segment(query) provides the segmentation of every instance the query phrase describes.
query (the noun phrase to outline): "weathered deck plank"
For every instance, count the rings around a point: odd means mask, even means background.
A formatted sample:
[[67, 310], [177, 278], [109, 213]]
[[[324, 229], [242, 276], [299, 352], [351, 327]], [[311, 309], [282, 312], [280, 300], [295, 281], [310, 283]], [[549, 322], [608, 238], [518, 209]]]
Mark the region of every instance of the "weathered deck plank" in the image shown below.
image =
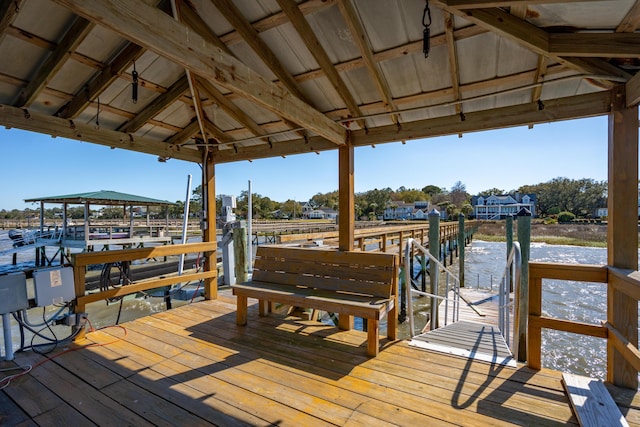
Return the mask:
[[[379, 356], [370, 360], [366, 355], [366, 332], [340, 331], [330, 326], [272, 315], [259, 318], [255, 305], [250, 307], [251, 327], [236, 327], [234, 300], [222, 294], [219, 300], [198, 303], [128, 322], [122, 328], [110, 328], [88, 334], [83, 344], [92, 342], [106, 345], [74, 351], [57, 357], [17, 380], [1, 393], [30, 420], [40, 425], [110, 425], [145, 424], [168, 425], [350, 425], [458, 425], [473, 426], [531, 424], [555, 426], [577, 424], [560, 383], [560, 373], [547, 370], [533, 371], [525, 367], [514, 369], [410, 348], [406, 342], [386, 343]], [[629, 406], [621, 410], [631, 425], [639, 425], [636, 396], [620, 392], [618, 402], [625, 401]], [[42, 356], [18, 353], [16, 363], [38, 363]]]

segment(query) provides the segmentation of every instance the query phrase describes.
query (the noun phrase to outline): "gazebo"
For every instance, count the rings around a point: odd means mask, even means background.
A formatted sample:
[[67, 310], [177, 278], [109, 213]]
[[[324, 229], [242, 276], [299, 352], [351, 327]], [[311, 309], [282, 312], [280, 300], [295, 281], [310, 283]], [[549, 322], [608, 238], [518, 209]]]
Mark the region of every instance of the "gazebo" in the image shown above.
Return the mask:
[[203, 236], [206, 262], [206, 298], [216, 299], [215, 254], [215, 166], [222, 163], [329, 150], [339, 150], [339, 249], [352, 251], [354, 243], [354, 147], [409, 140], [601, 115], [609, 116], [609, 183], [608, 264], [603, 279], [609, 286], [609, 332], [597, 332], [608, 337], [608, 380], [635, 389], [638, 384], [638, 306], [640, 283], [637, 279], [638, 103], [640, 99], [640, 1], [500, 0], [263, 0], [259, 1], [21, 0], [0, 2], [0, 51], [5, 59], [0, 65], [0, 125], [154, 155], [164, 162], [179, 159], [202, 164], [205, 212]]
[[[26, 199], [25, 202], [40, 203], [40, 236], [36, 242], [36, 246], [48, 246], [53, 245], [62, 248], [81, 248], [85, 250], [93, 250], [96, 245], [108, 248], [114, 244], [124, 247], [142, 246], [146, 243], [158, 243], [165, 244], [171, 242], [171, 237], [167, 234], [168, 222], [168, 210], [165, 223], [161, 226], [151, 227], [149, 220], [149, 210], [146, 211], [146, 226], [137, 230], [134, 226], [134, 207], [166, 206], [173, 205], [173, 202], [118, 192], [101, 190], [93, 192], [41, 197]], [[116, 225], [92, 224], [90, 214], [91, 205], [106, 206], [118, 206], [123, 208], [123, 220]], [[45, 204], [62, 204], [62, 226], [54, 232], [45, 229]], [[71, 224], [68, 219], [68, 205], [82, 205], [84, 209], [84, 218], [81, 224]]]

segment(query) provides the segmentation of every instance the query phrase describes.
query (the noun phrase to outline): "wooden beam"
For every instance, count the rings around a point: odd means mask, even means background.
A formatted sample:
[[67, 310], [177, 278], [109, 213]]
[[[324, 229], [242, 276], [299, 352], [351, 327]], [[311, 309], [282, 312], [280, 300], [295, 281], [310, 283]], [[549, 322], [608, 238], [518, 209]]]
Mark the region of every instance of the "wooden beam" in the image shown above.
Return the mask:
[[[217, 143], [230, 143], [234, 140], [227, 135], [214, 123], [210, 119], [205, 119], [204, 123], [207, 133], [211, 134], [212, 137], [215, 138]], [[208, 137], [206, 140], [208, 141]]]
[[74, 118], [78, 115], [112, 83], [116, 79], [129, 67], [131, 63], [140, 57], [144, 52], [144, 48], [129, 42], [111, 63], [106, 64], [102, 71], [92, 78], [88, 85], [79, 91], [70, 102], [58, 111], [56, 115], [66, 118]]
[[60, 118], [5, 105], [0, 105], [0, 125], [10, 128], [15, 128], [74, 140], [83, 141], [106, 146], [156, 155], [165, 158], [172, 158], [195, 162], [201, 161], [201, 157], [198, 151], [190, 149], [182, 149], [178, 146], [159, 142], [148, 138], [136, 137], [132, 135], [103, 128], [96, 129], [94, 124], [75, 123], [71, 120]]
[[216, 102], [221, 109], [234, 120], [236, 121], [251, 131], [255, 136], [263, 135], [266, 133], [255, 121], [234, 103], [229, 99], [212, 84], [208, 81], [204, 79], [198, 78], [198, 84], [206, 94], [210, 96], [214, 102]]
[[137, 131], [149, 121], [182, 96], [183, 93], [189, 88], [189, 84], [185, 74], [179, 79], [164, 93], [158, 96], [138, 113], [134, 118], [120, 126], [118, 130], [125, 133], [133, 133]]
[[[295, 0], [277, 0], [281, 8], [289, 18], [293, 26], [320, 67], [331, 84], [343, 101], [344, 101], [352, 116], [357, 117], [362, 115], [359, 107], [325, 51], [310, 25], [296, 4]], [[366, 128], [366, 124], [364, 120], [359, 120], [358, 123], [361, 128]]]
[[556, 61], [585, 73], [602, 74], [604, 69], [617, 77], [629, 77], [629, 74], [602, 60], [596, 59], [585, 61], [578, 58], [564, 57], [550, 52], [550, 35], [544, 30], [528, 22], [518, 18], [499, 8], [477, 9], [462, 10], [449, 6], [445, 0], [432, 0], [436, 6], [476, 24], [483, 26], [499, 35], [515, 42], [536, 53], [547, 56]]
[[563, 57], [601, 57], [622, 58], [637, 57], [640, 52], [640, 34], [634, 33], [549, 33], [549, 53]]
[[638, 73], [628, 81], [625, 86], [626, 92], [626, 97], [627, 107], [636, 106], [640, 103], [640, 73]]
[[88, 19], [96, 22], [178, 64], [191, 71], [247, 98], [328, 139], [338, 145], [344, 144], [346, 140], [346, 129], [298, 99], [285, 89], [265, 79], [253, 70], [204, 39], [182, 23], [177, 22], [158, 9], [150, 6], [139, 0], [106, 0], [99, 2], [85, 2], [81, 0], [55, 0], [60, 4]]
[[0, 41], [1, 43], [8, 30], [15, 18], [18, 14], [22, 6], [23, 0], [0, 0]]
[[[285, 13], [281, 11], [272, 14], [252, 23], [251, 24], [257, 33], [264, 32], [282, 25], [288, 24], [289, 20]], [[337, 0], [306, 0], [298, 5], [299, 8], [303, 15], [308, 15], [316, 13], [334, 5]], [[233, 45], [244, 41], [239, 32], [234, 30], [220, 37], [222, 42], [228, 45]]]
[[[543, 110], [539, 109], [538, 103], [530, 103], [466, 114], [466, 119], [463, 123], [457, 115], [404, 123], [401, 129], [394, 125], [373, 128], [368, 131], [362, 130], [351, 131], [350, 135], [353, 146], [360, 146], [457, 134], [461, 132], [471, 132], [508, 127], [542, 123], [608, 114], [611, 108], [611, 93], [606, 91], [590, 94], [545, 101]], [[334, 145], [319, 137], [312, 137], [307, 141], [300, 139], [273, 143], [271, 148], [263, 143], [245, 147], [238, 145], [237, 151], [230, 149], [220, 150], [213, 154], [216, 163], [222, 163], [295, 154], [324, 151], [334, 149]]]
[[566, 3], [574, 2], [595, 1], [598, 0], [442, 0], [449, 6], [461, 9], [486, 8], [499, 7], [517, 7], [523, 4], [543, 4]]
[[461, 121], [458, 115], [443, 117], [421, 121], [404, 123], [400, 130], [395, 126], [386, 126], [369, 129], [368, 133], [356, 131], [351, 134], [354, 146], [361, 146], [394, 141], [418, 139], [427, 137], [440, 136], [523, 125], [535, 124], [556, 121], [607, 114], [610, 110], [610, 94], [606, 91], [590, 94], [544, 101], [544, 108], [541, 109], [538, 103], [531, 103], [519, 105], [469, 113], [465, 114], [465, 121]]
[[[423, 40], [418, 40], [407, 44], [401, 45], [382, 51], [373, 54], [373, 58], [375, 62], [381, 62], [398, 58], [418, 52], [422, 52], [423, 44]], [[454, 39], [460, 40], [487, 33], [489, 30], [474, 24], [454, 31]], [[364, 58], [359, 57], [351, 60], [335, 64], [334, 66], [338, 72], [343, 72], [356, 69], [365, 66]], [[296, 75], [296, 80], [300, 82], [319, 78], [324, 75], [321, 69], [316, 69]], [[445, 34], [431, 36], [431, 48], [446, 44]]]
[[39, 67], [37, 72], [26, 87], [20, 93], [14, 104], [19, 107], [30, 106], [35, 100], [38, 95], [61, 68], [70, 56], [71, 52], [75, 51], [80, 44], [94, 27], [94, 24], [80, 17], [77, 17], [58, 45], [54, 52], [49, 55], [43, 64]]
[[[207, 155], [203, 160], [202, 164], [203, 168], [202, 184], [203, 190], [203, 216], [204, 220], [203, 237], [203, 241], [212, 245], [217, 245], [216, 228], [216, 204], [215, 181], [215, 165], [210, 155]], [[204, 280], [204, 297], [209, 300], [217, 298], [218, 287], [217, 276]], [[203, 254], [205, 271], [217, 272], [217, 263], [216, 248]]]
[[[394, 103], [390, 88], [386, 79], [374, 58], [372, 47], [361, 22], [351, 0], [339, 0], [338, 3], [339, 8], [349, 28], [352, 35], [352, 39], [359, 49], [363, 62], [379, 92], [385, 108], [389, 111], [394, 111], [397, 109]], [[395, 113], [390, 115], [392, 122], [399, 123], [399, 118]]]
[[640, 26], [640, 0], [637, 0], [623, 19], [619, 25], [616, 29], [616, 32], [620, 32], [624, 33], [626, 32], [631, 33], [636, 31]]
[[261, 59], [265, 64], [276, 76], [280, 81], [289, 91], [302, 100], [309, 102], [301, 91], [297, 83], [290, 72], [285, 68], [267, 44], [261, 38], [258, 33], [231, 0], [212, 0], [212, 2], [218, 10], [238, 33], [247, 44]]
[[184, 2], [181, 7], [181, 16], [182, 22], [192, 28], [205, 39], [209, 41], [214, 45], [230, 55], [235, 56], [225, 43], [218, 36], [191, 7], [191, 2]]
[[[638, 239], [628, 237], [637, 233], [638, 161], [638, 107], [627, 107], [624, 87], [620, 86], [616, 88], [612, 98], [612, 110], [609, 115], [608, 170], [608, 195], [607, 264], [616, 268], [638, 270]], [[638, 343], [638, 300], [630, 297], [613, 286], [608, 286], [607, 319], [629, 342]], [[616, 348], [611, 340], [607, 342], [607, 380], [615, 385], [634, 389], [638, 387], [638, 373]]]
[[197, 134], [200, 130], [199, 124], [197, 120], [194, 120], [182, 130], [171, 137], [165, 140], [165, 143], [172, 145], [183, 145], [190, 140], [193, 136]]
[[[461, 99], [459, 79], [459, 70], [458, 65], [456, 43], [454, 37], [454, 20], [452, 14], [445, 11], [443, 13], [444, 18], [445, 36], [447, 46], [450, 69], [450, 74], [454, 96], [456, 101]], [[462, 112], [462, 104], [456, 104], [455, 107], [456, 113], [459, 114]]]
[[339, 250], [344, 251], [352, 251], [354, 247], [355, 213], [354, 192], [354, 147], [349, 143], [339, 149], [339, 216], [338, 220], [339, 224]]

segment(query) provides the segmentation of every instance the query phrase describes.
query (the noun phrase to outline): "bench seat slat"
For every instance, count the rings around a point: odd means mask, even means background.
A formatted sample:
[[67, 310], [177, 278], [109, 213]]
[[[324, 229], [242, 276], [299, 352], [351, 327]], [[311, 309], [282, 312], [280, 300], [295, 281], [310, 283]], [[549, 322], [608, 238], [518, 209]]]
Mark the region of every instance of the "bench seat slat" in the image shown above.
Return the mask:
[[336, 292], [338, 291], [362, 294], [372, 297], [387, 298], [391, 298], [391, 290], [389, 286], [384, 284], [344, 279], [333, 277], [322, 277], [289, 273], [284, 273], [268, 271], [254, 271], [254, 280], [293, 286], [299, 285], [318, 289], [322, 289]]
[[233, 294], [242, 295], [253, 298], [282, 303], [288, 305], [300, 306], [332, 312], [349, 314], [354, 316], [379, 320], [392, 304], [394, 299], [382, 299], [372, 302], [371, 298], [347, 293], [339, 294], [340, 299], [336, 300], [336, 292], [327, 291], [256, 281], [252, 281], [233, 286]]

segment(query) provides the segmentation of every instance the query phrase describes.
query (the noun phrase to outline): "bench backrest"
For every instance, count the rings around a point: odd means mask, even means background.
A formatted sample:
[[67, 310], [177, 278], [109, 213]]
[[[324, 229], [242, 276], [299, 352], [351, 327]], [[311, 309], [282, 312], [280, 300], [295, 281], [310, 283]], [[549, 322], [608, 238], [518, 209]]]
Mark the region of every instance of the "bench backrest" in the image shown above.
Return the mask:
[[328, 290], [347, 293], [353, 293], [382, 298], [387, 298], [396, 293], [398, 271], [396, 256], [392, 254], [367, 252], [351, 252], [303, 248], [260, 246], [257, 250], [253, 273], [253, 280]]

